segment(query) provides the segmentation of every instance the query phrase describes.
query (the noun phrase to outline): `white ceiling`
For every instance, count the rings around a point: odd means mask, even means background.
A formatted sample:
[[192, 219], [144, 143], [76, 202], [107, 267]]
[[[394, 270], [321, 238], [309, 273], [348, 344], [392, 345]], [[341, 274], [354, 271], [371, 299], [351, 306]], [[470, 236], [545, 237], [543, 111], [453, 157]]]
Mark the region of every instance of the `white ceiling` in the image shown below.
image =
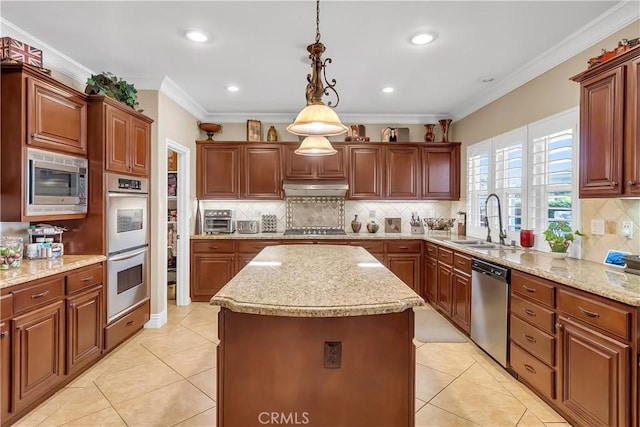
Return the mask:
[[[336, 110], [344, 122], [374, 122], [419, 123], [442, 117], [460, 118], [522, 84], [638, 18], [640, 1], [352, 1], [322, 0], [320, 6], [320, 29], [326, 49], [325, 56], [334, 60], [327, 68], [327, 78], [336, 79], [340, 102]], [[158, 89], [161, 84], [201, 119], [223, 122], [239, 122], [251, 118], [290, 121], [305, 104], [306, 75], [310, 70], [306, 47], [315, 37], [315, 1], [209, 1], [189, 2], [167, 1], [69, 1], [1, 1], [2, 35], [16, 34], [45, 49], [45, 62], [58, 52], [94, 72], [110, 71], [136, 85], [137, 89]], [[409, 36], [423, 29], [437, 33], [436, 41], [424, 47], [408, 44]], [[198, 27], [212, 36], [208, 43], [196, 44], [184, 38], [184, 31]], [[230, 83], [240, 87], [240, 91], [232, 94], [225, 89]], [[383, 86], [395, 87], [394, 94], [381, 93]], [[481, 83], [483, 77], [494, 77], [494, 82]]]

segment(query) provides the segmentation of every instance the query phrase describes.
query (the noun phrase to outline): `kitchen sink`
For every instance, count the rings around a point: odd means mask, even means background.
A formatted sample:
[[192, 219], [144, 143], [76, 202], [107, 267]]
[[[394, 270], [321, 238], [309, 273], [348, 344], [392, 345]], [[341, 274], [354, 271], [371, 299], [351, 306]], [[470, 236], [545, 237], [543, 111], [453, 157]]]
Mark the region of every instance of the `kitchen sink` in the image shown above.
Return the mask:
[[515, 248], [508, 246], [504, 246], [496, 243], [483, 241], [484, 240], [447, 240], [445, 242], [473, 249], [505, 249], [509, 248], [510, 250]]

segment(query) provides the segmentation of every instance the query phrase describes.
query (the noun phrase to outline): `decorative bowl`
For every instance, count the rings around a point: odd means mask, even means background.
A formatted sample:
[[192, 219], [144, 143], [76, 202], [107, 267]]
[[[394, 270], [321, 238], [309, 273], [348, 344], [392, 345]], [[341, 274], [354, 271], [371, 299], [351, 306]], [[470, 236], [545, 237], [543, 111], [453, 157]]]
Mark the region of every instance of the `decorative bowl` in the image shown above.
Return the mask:
[[207, 133], [208, 139], [209, 140], [213, 140], [213, 135], [217, 132], [218, 132], [222, 129], [222, 125], [212, 123], [208, 123], [198, 122], [198, 125], [200, 129]]
[[426, 227], [430, 230], [436, 230], [449, 231], [453, 226], [456, 220], [455, 218], [425, 218], [423, 220]]

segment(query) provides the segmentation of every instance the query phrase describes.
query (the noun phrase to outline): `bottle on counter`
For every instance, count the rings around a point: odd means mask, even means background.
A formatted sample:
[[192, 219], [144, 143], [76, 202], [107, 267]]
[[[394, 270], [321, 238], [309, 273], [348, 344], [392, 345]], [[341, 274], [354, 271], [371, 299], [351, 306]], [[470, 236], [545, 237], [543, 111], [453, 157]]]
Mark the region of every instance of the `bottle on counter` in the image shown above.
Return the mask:
[[202, 233], [201, 212], [200, 213], [199, 199], [198, 201], [197, 199], [197, 207], [195, 215], [195, 227], [194, 234], [197, 235], [203, 234]]

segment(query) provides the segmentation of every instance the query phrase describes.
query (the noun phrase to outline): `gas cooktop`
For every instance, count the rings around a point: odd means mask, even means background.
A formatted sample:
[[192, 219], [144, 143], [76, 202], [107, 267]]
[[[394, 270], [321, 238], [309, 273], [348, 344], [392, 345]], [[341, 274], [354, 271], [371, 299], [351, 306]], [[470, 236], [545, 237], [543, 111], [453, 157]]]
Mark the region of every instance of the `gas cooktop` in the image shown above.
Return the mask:
[[303, 228], [299, 229], [288, 229], [284, 231], [284, 235], [346, 235], [346, 233], [343, 229], [325, 228]]

